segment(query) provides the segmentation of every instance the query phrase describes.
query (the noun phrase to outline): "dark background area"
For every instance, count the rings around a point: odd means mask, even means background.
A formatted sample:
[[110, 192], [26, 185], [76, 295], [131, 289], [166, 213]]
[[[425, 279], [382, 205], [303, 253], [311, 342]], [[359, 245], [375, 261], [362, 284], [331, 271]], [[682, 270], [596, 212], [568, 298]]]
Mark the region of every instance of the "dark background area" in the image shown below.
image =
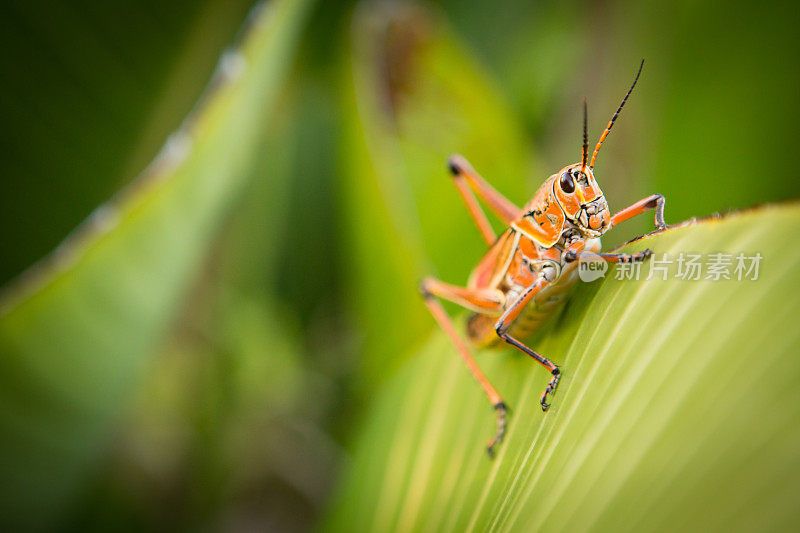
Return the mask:
[[[622, 150], [632, 151], [627, 176], [603, 178], [625, 182], [611, 187], [644, 189], [651, 185], [669, 196], [674, 215], [679, 218], [792, 197], [797, 177], [785, 160], [796, 150], [793, 132], [798, 118], [798, 70], [792, 58], [800, 41], [794, 28], [799, 18], [790, 3], [728, 4], [724, 10], [712, 2], [643, 3], [607, 2], [508, 2], [503, 8], [476, 2], [439, 2], [439, 7], [478, 59], [491, 71], [546, 159], [546, 170], [558, 168], [574, 150], [574, 116], [582, 96], [589, 96], [593, 132], [599, 131], [641, 56], [647, 61], [637, 116], [625, 119], [639, 122], [614, 135], [629, 137], [606, 148], [601, 164], [617, 160]], [[0, 223], [2, 229], [0, 280], [7, 281], [48, 252], [97, 205], [141, 171], [199, 96], [222, 50], [231, 42], [251, 3], [245, 0], [225, 2], [211, 0], [162, 3], [118, 0], [101, 4], [80, 1], [4, 2], [2, 9], [3, 68], [0, 107], [3, 115]], [[353, 2], [326, 2], [319, 5], [306, 35], [304, 60], [298, 70], [321, 85], [328, 85], [336, 51]], [[708, 183], [684, 183], [687, 167], [708, 168]], [[689, 188], [697, 194], [676, 194]]]

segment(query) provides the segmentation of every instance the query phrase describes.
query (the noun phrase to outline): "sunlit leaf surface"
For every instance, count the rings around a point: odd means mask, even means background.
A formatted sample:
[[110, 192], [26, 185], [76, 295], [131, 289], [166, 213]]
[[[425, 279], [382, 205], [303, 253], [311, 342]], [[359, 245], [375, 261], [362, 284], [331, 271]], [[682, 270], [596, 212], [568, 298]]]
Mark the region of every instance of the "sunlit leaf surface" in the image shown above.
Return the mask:
[[[439, 332], [384, 388], [365, 425], [328, 525], [333, 530], [519, 531], [636, 530], [782, 530], [800, 520], [796, 497], [800, 488], [800, 386], [800, 331], [796, 326], [800, 280], [800, 250], [785, 245], [800, 229], [800, 209], [795, 205], [764, 208], [675, 229], [628, 246], [628, 251], [649, 248], [674, 260], [664, 282], [659, 274], [647, 281], [649, 265], [643, 265], [642, 280], [616, 280], [613, 267], [603, 281], [580, 285], [565, 312], [528, 343], [560, 364], [565, 374], [550, 411], [543, 415], [537, 401], [549, 377], [542, 368], [514, 351], [484, 352], [476, 356], [512, 408], [509, 434], [494, 462], [488, 459], [483, 446], [493, 430], [492, 411], [444, 335]], [[730, 281], [676, 279], [679, 253], [700, 253], [706, 265], [712, 253], [734, 253]], [[763, 256], [757, 281], [737, 280], [733, 270], [737, 253]]]

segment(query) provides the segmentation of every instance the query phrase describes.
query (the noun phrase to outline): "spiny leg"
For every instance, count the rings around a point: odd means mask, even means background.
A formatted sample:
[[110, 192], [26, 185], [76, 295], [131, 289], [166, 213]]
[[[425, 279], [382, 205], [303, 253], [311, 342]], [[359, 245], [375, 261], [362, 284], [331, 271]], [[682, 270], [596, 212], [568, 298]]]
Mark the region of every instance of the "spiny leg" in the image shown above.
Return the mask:
[[425, 294], [430, 294], [440, 297], [457, 304], [465, 308], [481, 313], [498, 313], [501, 309], [505, 298], [501, 291], [495, 290], [485, 290], [473, 289], [452, 285], [431, 277], [426, 277], [421, 284], [421, 291]]
[[584, 256], [595, 257], [599, 257], [610, 263], [620, 263], [641, 262], [652, 256], [652, 252], [650, 249], [646, 249], [632, 254], [604, 253], [583, 252], [579, 253], [569, 253], [565, 254], [564, 259], [567, 262], [573, 262], [579, 257]]
[[495, 436], [487, 443], [487, 451], [490, 457], [494, 457], [494, 449], [503, 440], [507, 425], [506, 418], [507, 408], [502, 398], [475, 361], [465, 343], [456, 331], [452, 321], [441, 304], [435, 297], [441, 297], [459, 304], [466, 298], [472, 306], [489, 306], [494, 297], [495, 305], [493, 310], [497, 313], [502, 307], [502, 295], [498, 295], [493, 291], [482, 291], [453, 286], [431, 278], [425, 278], [419, 286], [426, 305], [438, 323], [450, 338], [468, 368], [483, 390], [495, 410], [497, 418], [497, 428]]
[[502, 221], [506, 225], [508, 225], [522, 214], [522, 210], [502, 195], [480, 176], [462, 156], [455, 154], [448, 159], [448, 165], [458, 185], [460, 180], [465, 179], [469, 185], [487, 204], [490, 208]]
[[637, 202], [613, 215], [610, 220], [610, 228], [620, 223], [652, 209], [655, 209], [655, 225], [658, 230], [663, 230], [667, 227], [664, 216], [665, 198], [659, 194], [654, 194]]
[[487, 244], [491, 245], [495, 242], [496, 236], [486, 215], [478, 203], [469, 185], [465, 180], [462, 174], [452, 169], [456, 168], [450, 162], [450, 168], [453, 173], [455, 183], [461, 196], [465, 203], [470, 214]]
[[512, 303], [495, 324], [495, 328], [498, 336], [506, 342], [517, 348], [537, 361], [550, 371], [552, 376], [540, 399], [540, 403], [544, 412], [551, 406], [546, 402], [548, 394], [553, 393], [560, 382], [561, 374], [559, 367], [547, 358], [539, 354], [508, 334], [507, 331], [524, 308], [533, 298], [533, 297], [550, 283], [546, 279], [540, 278], [537, 282], [530, 286]]

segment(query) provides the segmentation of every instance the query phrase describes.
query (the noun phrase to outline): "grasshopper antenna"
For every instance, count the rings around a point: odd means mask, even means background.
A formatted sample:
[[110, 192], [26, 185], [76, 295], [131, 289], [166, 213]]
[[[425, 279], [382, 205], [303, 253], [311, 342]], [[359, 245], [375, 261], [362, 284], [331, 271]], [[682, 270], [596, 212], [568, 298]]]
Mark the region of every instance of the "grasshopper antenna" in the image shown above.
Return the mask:
[[583, 104], [583, 142], [581, 156], [582, 165], [581, 168], [581, 173], [584, 172], [587, 165], [588, 151], [588, 137], [587, 114], [588, 116], [587, 107], [587, 101], [584, 97]]
[[615, 121], [618, 117], [621, 111], [637, 82], [641, 73], [643, 67], [644, 59], [642, 59], [636, 76], [631, 86], [627, 92], [621, 103], [609, 122], [599, 140], [594, 150], [589, 167], [593, 169], [599, 151], [602, 145], [609, 133]]

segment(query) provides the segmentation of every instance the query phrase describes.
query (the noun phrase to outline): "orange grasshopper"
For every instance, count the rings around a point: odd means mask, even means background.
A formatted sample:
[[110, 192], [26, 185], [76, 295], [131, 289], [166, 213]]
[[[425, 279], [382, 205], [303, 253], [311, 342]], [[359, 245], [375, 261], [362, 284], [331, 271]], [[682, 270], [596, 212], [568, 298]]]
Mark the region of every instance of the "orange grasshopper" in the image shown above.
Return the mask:
[[[588, 145], [586, 101], [583, 108], [583, 142], [580, 162], [565, 167], [548, 178], [522, 210], [497, 192], [459, 155], [450, 156], [449, 167], [460, 194], [489, 248], [469, 277], [467, 287], [454, 286], [432, 278], [424, 278], [420, 287], [427, 307], [451, 339], [467, 366], [486, 394], [497, 414], [497, 433], [488, 443], [489, 456], [493, 456], [495, 446], [502, 442], [506, 428], [506, 404], [478, 366], [437, 297], [446, 299], [473, 311], [467, 322], [466, 336], [478, 347], [496, 344], [502, 339], [542, 364], [552, 376], [540, 399], [541, 408], [546, 412], [548, 395], [556, 390], [562, 374], [558, 366], [517, 339], [530, 335], [553, 313], [577, 278], [576, 260], [583, 254], [591, 252], [609, 262], [643, 261], [652, 255], [649, 250], [633, 254], [600, 253], [600, 237], [615, 225], [654, 208], [657, 230], [666, 228], [664, 217], [665, 198], [659, 194], [652, 195], [611, 216], [606, 200], [594, 177], [593, 170], [598, 153], [638, 80], [643, 66], [643, 60], [632, 84], [601, 136], [588, 162]], [[497, 238], [473, 192], [483, 200], [508, 228]]]

